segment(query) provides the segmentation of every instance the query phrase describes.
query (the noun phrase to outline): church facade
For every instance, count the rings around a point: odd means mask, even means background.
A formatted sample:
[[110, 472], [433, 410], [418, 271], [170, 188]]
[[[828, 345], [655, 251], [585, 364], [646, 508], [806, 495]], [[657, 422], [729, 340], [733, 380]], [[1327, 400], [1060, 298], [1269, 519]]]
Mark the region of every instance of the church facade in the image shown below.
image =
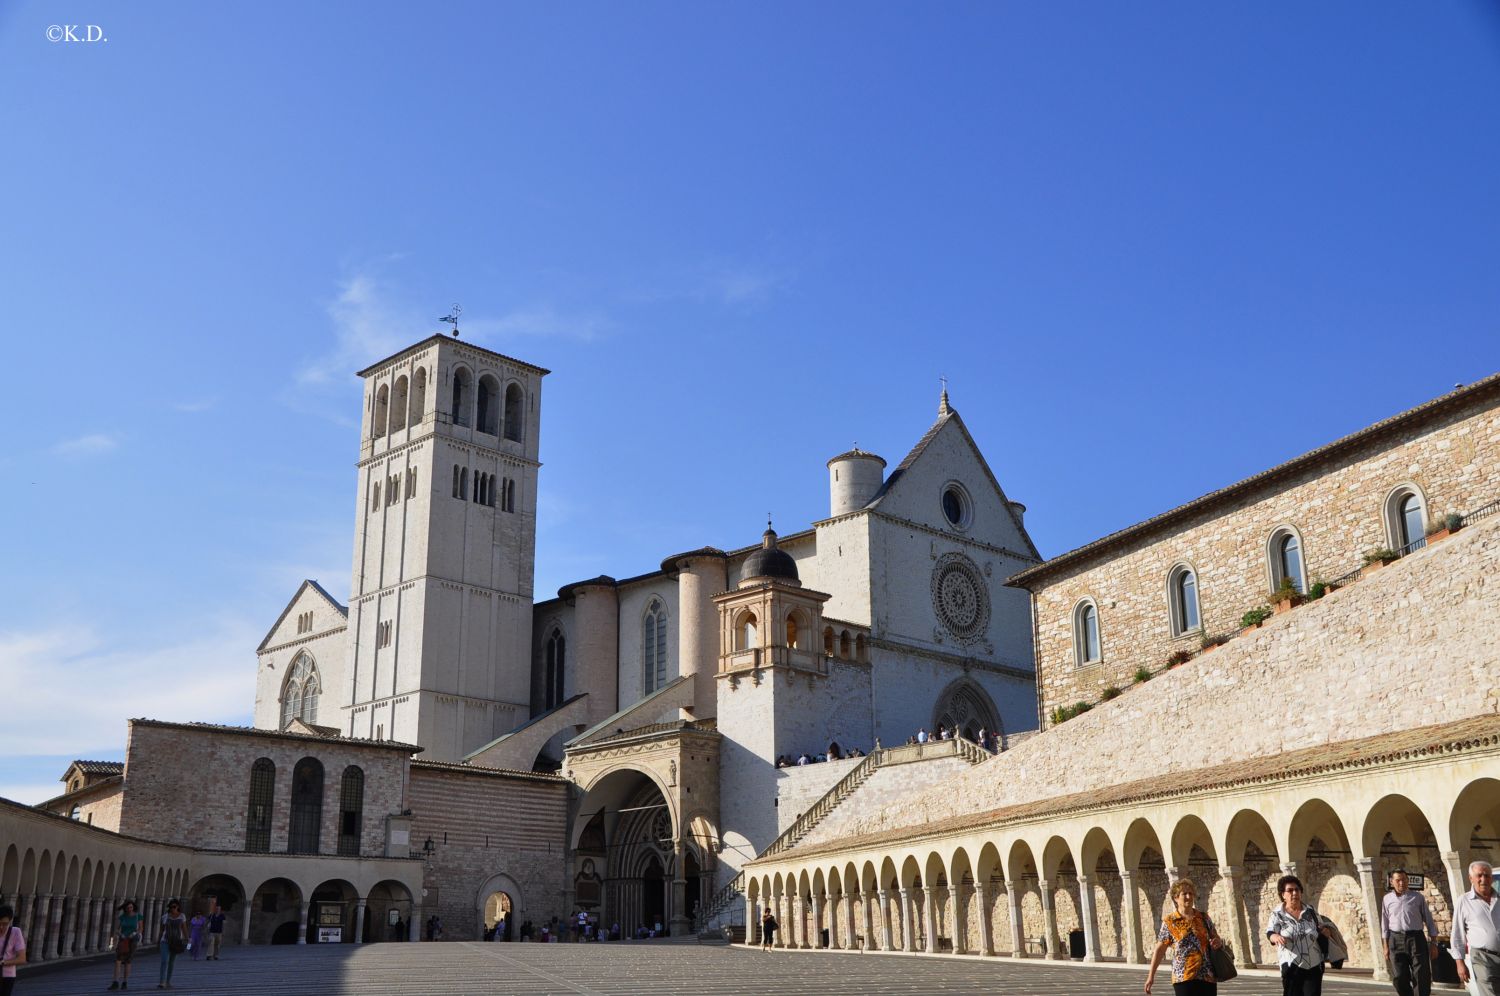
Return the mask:
[[846, 766], [779, 768], [778, 758], [868, 752], [878, 742], [899, 743], [920, 729], [1011, 735], [1037, 726], [1029, 602], [1005, 580], [1041, 560], [1024, 527], [1024, 507], [1008, 498], [944, 392], [934, 423], [893, 471], [882, 457], [855, 448], [828, 460], [829, 515], [791, 534], [667, 554], [657, 569], [623, 578], [597, 575], [540, 600], [533, 593], [542, 383], [547, 370], [450, 337], [432, 336], [365, 369], [350, 598], [345, 606], [311, 578], [299, 588], [258, 649], [255, 727], [419, 744], [418, 761], [480, 769], [559, 772], [576, 787], [570, 832], [560, 845], [568, 889], [560, 901], [623, 923], [685, 927], [691, 913], [779, 834]]

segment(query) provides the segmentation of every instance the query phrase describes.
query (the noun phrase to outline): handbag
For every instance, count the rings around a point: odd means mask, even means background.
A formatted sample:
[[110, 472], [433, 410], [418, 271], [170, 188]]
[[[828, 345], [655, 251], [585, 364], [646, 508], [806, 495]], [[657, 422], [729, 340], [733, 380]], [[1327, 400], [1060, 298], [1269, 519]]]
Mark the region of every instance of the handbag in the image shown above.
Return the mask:
[[1223, 982], [1235, 978], [1238, 974], [1231, 948], [1226, 944], [1217, 949], [1210, 947], [1209, 954], [1210, 967], [1217, 982]]
[[168, 950], [173, 954], [182, 954], [186, 948], [186, 942], [180, 925], [169, 920], [167, 924], [166, 943]]

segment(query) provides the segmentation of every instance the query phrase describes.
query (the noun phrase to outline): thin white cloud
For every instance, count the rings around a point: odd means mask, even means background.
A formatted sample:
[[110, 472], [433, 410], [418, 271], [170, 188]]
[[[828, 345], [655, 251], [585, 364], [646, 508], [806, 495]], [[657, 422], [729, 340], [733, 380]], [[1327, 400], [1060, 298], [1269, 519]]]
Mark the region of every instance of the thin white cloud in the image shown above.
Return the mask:
[[59, 442], [52, 447], [52, 452], [57, 455], [67, 457], [88, 457], [110, 452], [118, 447], [119, 439], [116, 435], [105, 433], [92, 433]]
[[393, 302], [373, 275], [361, 273], [353, 276], [343, 282], [336, 298], [328, 307], [334, 338], [333, 349], [307, 362], [297, 373], [297, 381], [304, 386], [334, 383], [349, 378], [354, 372], [420, 338], [436, 324], [432, 315], [423, 321], [413, 308]]
[[491, 319], [481, 318], [460, 323], [461, 334], [471, 338], [477, 337], [502, 345], [506, 339], [537, 337], [566, 338], [591, 341], [607, 333], [613, 325], [606, 317], [597, 313], [563, 313], [549, 305], [538, 305], [514, 310], [500, 317]]
[[84, 620], [29, 630], [0, 631], [0, 687], [25, 690], [23, 705], [7, 710], [6, 741], [11, 757], [59, 755], [82, 757], [123, 748], [128, 718], [143, 717], [175, 721], [247, 722], [252, 712], [256, 670], [254, 649], [264, 633], [245, 619], [226, 618], [195, 620], [191, 632], [200, 634], [178, 642], [135, 646], [104, 639]]

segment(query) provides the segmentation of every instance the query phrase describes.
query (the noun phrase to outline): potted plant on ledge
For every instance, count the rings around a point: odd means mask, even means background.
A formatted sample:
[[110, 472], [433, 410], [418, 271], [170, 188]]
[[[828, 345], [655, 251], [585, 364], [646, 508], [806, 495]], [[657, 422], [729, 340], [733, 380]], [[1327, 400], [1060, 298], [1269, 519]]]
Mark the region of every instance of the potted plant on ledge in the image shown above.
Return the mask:
[[1270, 608], [1262, 606], [1253, 608], [1245, 613], [1241, 618], [1242, 634], [1258, 627], [1274, 613]]
[[1393, 549], [1382, 547], [1371, 551], [1364, 556], [1363, 574], [1367, 575], [1398, 559], [1401, 555]]
[[1463, 517], [1457, 513], [1449, 513], [1440, 519], [1434, 521], [1430, 524], [1426, 539], [1429, 546], [1441, 541], [1460, 529], [1463, 524]]
[[1284, 578], [1279, 586], [1269, 597], [1275, 614], [1281, 614], [1302, 603], [1303, 597], [1291, 578]]

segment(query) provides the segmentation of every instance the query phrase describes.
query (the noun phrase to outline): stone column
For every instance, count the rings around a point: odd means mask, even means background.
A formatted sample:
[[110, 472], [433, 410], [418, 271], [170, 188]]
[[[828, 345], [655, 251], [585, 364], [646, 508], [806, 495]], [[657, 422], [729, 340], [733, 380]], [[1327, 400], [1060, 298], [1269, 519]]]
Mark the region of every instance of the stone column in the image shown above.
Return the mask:
[[146, 900], [145, 917], [142, 922], [142, 935], [146, 944], [154, 944], [157, 939], [157, 933], [159, 929], [160, 909], [160, 900], [153, 897]]
[[77, 941], [77, 930], [79, 919], [80, 898], [76, 895], [68, 897], [67, 906], [66, 922], [63, 929], [63, 939], [60, 954], [64, 956], [70, 956], [75, 953], [75, 948]]
[[863, 941], [862, 950], [873, 950], [876, 946], [874, 935], [874, 925], [872, 913], [872, 904], [875, 900], [874, 894], [870, 892], [865, 892], [862, 897], [863, 901], [861, 907], [863, 931]]
[[356, 901], [356, 912], [354, 932], [354, 943], [359, 944], [363, 943], [364, 926], [367, 910], [367, 899], [361, 898]]
[[883, 889], [878, 889], [877, 894], [881, 912], [881, 927], [880, 950], [886, 952], [893, 950], [893, 935], [889, 893]]
[[[408, 926], [407, 942], [415, 942], [421, 939], [420, 931], [422, 919], [421, 915], [422, 911], [420, 904], [413, 902], [411, 917]], [[304, 923], [306, 915], [306, 906], [304, 903], [303, 912]]]
[[756, 936], [756, 932], [759, 928], [759, 921], [756, 915], [756, 903], [746, 895], [745, 900], [745, 945], [754, 945]]
[[1382, 898], [1375, 881], [1375, 860], [1367, 857], [1357, 859], [1355, 863], [1359, 874], [1366, 915], [1375, 981], [1390, 982], [1391, 980], [1383, 950], [1383, 938], [1381, 932], [1381, 904]]
[[1091, 877], [1080, 874], [1077, 878], [1079, 885], [1080, 912], [1084, 934], [1085, 947], [1084, 962], [1096, 962], [1100, 961], [1098, 927], [1095, 899]]
[[49, 960], [48, 946], [52, 936], [49, 927], [51, 919], [50, 910], [54, 896], [48, 895], [37, 895], [34, 914], [33, 936], [28, 937], [28, 949], [35, 952], [37, 961]]
[[[1447, 875], [1452, 905], [1456, 907], [1459, 900], [1470, 888], [1467, 872], [1466, 863], [1461, 853], [1456, 851], [1441, 852], [1441, 856]], [[1372, 928], [1378, 932], [1378, 928], [1380, 921], [1378, 917], [1372, 921]]]
[[684, 844], [680, 837], [674, 842], [674, 854], [672, 886], [672, 913], [669, 927], [671, 935], [675, 937], [689, 936], [692, 931], [692, 920], [687, 909], [685, 866], [686, 852]]
[[85, 910], [83, 914], [82, 931], [83, 935], [79, 942], [82, 953], [91, 953], [99, 948], [99, 924], [102, 901], [96, 897], [91, 897], [85, 901]]
[[1283, 875], [1297, 875], [1298, 862], [1293, 861], [1281, 863], [1280, 868]]
[[250, 942], [252, 913], [251, 901], [254, 897], [246, 897], [245, 901], [242, 905], [242, 918], [240, 942], [241, 946], [248, 946]]
[[960, 883], [951, 887], [950, 892], [953, 898], [953, 924], [952, 928], [953, 942], [953, 950], [955, 954], [968, 954], [968, 914], [973, 898], [966, 899], [963, 890], [964, 886]]
[[[296, 943], [303, 946], [307, 943], [306, 938], [310, 909], [310, 902], [304, 898], [300, 904], [298, 934]], [[413, 929], [415, 929], [415, 923], [413, 923]]]
[[1128, 964], [1142, 964], [1144, 960], [1142, 951], [1138, 896], [1135, 883], [1135, 872], [1128, 870], [1121, 870], [1122, 888], [1122, 908], [1125, 936], [1125, 959]]
[[1047, 951], [1046, 958], [1054, 960], [1066, 960], [1069, 956], [1062, 948], [1059, 936], [1054, 899], [1051, 884], [1043, 879], [1038, 881], [1042, 901], [1044, 918], [1044, 935]]
[[932, 954], [938, 953], [938, 921], [936, 913], [936, 886], [928, 885], [922, 888], [923, 897], [924, 947], [927, 953]]
[[1013, 958], [1023, 958], [1027, 957], [1023, 926], [1021, 918], [1021, 907], [1020, 896], [1015, 883], [1008, 878], [1005, 885], [1010, 918], [1012, 953]]
[[979, 939], [979, 955], [984, 956], [992, 956], [996, 954], [993, 941], [993, 929], [990, 915], [988, 890], [985, 882], [976, 881], [973, 901], [978, 905]]
[[899, 892], [902, 928], [903, 951], [910, 952], [915, 952], [915, 933], [913, 929], [913, 906], [911, 901], [910, 890], [902, 887]]
[[1231, 903], [1233, 918], [1228, 936], [1221, 929], [1220, 934], [1234, 946], [1237, 962], [1241, 965], [1249, 965], [1251, 960], [1250, 934], [1248, 920], [1248, 912], [1242, 896], [1242, 869], [1238, 866], [1224, 866], [1220, 868], [1221, 878], [1226, 886]]
[[851, 892], [845, 891], [845, 916], [843, 949], [848, 950], [860, 950], [860, 944], [857, 938], [859, 933], [856, 926], [855, 902], [861, 899], [861, 894], [857, 892]]
[[822, 947], [822, 921], [824, 909], [824, 899], [818, 895], [814, 895], [811, 899], [811, 910], [812, 928], [811, 947], [815, 949]]

